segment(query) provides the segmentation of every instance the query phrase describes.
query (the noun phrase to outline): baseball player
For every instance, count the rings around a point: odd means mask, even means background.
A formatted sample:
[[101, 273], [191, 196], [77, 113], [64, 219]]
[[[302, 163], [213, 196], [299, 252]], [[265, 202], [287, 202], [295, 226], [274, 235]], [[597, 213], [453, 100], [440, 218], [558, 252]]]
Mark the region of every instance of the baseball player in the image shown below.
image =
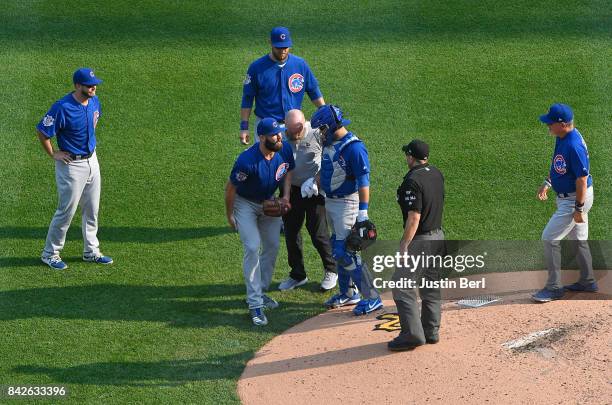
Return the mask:
[[[548, 191], [551, 187], [556, 194], [557, 209], [550, 219], [542, 234], [545, 256], [548, 269], [548, 279], [545, 287], [532, 296], [535, 301], [546, 302], [562, 298], [564, 294], [564, 290], [594, 292], [598, 290], [592, 267], [592, 258], [588, 243], [588, 213], [593, 203], [593, 191], [588, 150], [582, 135], [574, 126], [572, 109], [568, 105], [560, 104], [553, 104], [547, 114], [540, 116], [540, 121], [547, 125], [550, 133], [556, 137], [556, 141], [549, 174], [538, 191], [537, 198], [542, 201], [546, 200]], [[573, 241], [577, 262], [580, 268], [580, 279], [574, 284], [562, 287], [560, 276], [561, 259], [560, 240], [566, 237]]]
[[[240, 139], [243, 144], [249, 144], [249, 120], [254, 100], [256, 105], [255, 110], [256, 119], [255, 128], [263, 117], [271, 117], [283, 124], [286, 112], [292, 109], [301, 109], [303, 97], [306, 91], [316, 107], [323, 105], [324, 101], [317, 80], [306, 62], [301, 58], [290, 53], [292, 42], [289, 30], [284, 27], [274, 27], [270, 35], [271, 52], [254, 61], [249, 67], [243, 85], [243, 94], [241, 107]], [[257, 142], [257, 131], [255, 137]]]
[[[113, 259], [101, 253], [97, 236], [99, 203], [101, 188], [101, 176], [96, 151], [96, 137], [95, 132], [101, 112], [100, 103], [96, 95], [97, 85], [103, 82], [88, 68], [80, 68], [73, 73], [74, 91], [55, 102], [36, 127], [40, 141], [45, 152], [55, 160], [56, 182], [59, 200], [58, 207], [50, 224], [45, 245], [41, 257], [42, 261], [54, 269], [63, 270], [68, 267], [59, 255], [64, 246], [67, 232], [78, 205], [82, 208], [82, 230], [84, 242], [83, 260], [106, 265], [113, 263]], [[54, 150], [50, 139], [56, 136], [59, 150]]]
[[[333, 233], [331, 237], [333, 256], [337, 263], [339, 292], [324, 303], [328, 307], [333, 308], [351, 304], [357, 304], [353, 311], [355, 315], [366, 314], [382, 307], [382, 301], [374, 288], [367, 272], [363, 271], [361, 259], [357, 253], [347, 249], [345, 240], [356, 222], [368, 221], [369, 187], [370, 166], [367, 150], [363, 142], [345, 128], [351, 122], [343, 117], [343, 112], [339, 107], [331, 105], [323, 105], [312, 115], [311, 126], [320, 130], [322, 142], [324, 146], [320, 174], [320, 184], [326, 196], [325, 204], [328, 220]], [[359, 293], [350, 288], [351, 279], [364, 295], [363, 300]]]
[[263, 308], [274, 309], [280, 304], [262, 292], [268, 290], [271, 281], [279, 246], [281, 218], [263, 215], [263, 202], [271, 198], [282, 181], [284, 185], [283, 199], [288, 204], [292, 174], [295, 164], [291, 147], [288, 143], [281, 141], [284, 130], [274, 118], [265, 118], [257, 125], [261, 140], [240, 154], [236, 160], [227, 183], [225, 193], [226, 214], [230, 227], [238, 231], [244, 248], [243, 271], [246, 287], [247, 301], [252, 321], [257, 327], [268, 324]]
[[318, 131], [313, 129], [301, 110], [293, 109], [286, 114], [286, 136], [293, 150], [296, 166], [292, 177], [290, 199], [292, 209], [287, 215], [283, 216], [285, 238], [288, 255], [288, 261], [291, 271], [288, 278], [279, 284], [279, 290], [291, 290], [307, 283], [308, 280], [304, 266], [302, 243], [300, 232], [306, 218], [306, 227], [313, 243], [318, 252], [323, 264], [325, 274], [321, 284], [321, 289], [325, 291], [333, 289], [337, 284], [336, 264], [332, 256], [325, 207], [325, 199], [318, 191], [318, 187], [315, 179], [320, 169], [322, 147]]

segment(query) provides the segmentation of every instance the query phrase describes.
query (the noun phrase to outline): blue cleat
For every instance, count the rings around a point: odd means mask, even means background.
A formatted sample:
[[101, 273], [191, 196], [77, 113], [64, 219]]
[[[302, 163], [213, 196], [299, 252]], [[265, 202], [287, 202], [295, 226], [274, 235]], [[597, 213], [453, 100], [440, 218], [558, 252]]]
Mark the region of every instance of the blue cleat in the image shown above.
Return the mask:
[[589, 283], [588, 285], [584, 285], [578, 282], [573, 284], [565, 286], [564, 287], [565, 290], [579, 292], [597, 292], [598, 290], [598, 286], [596, 282]]
[[255, 326], [264, 326], [268, 324], [268, 321], [266, 316], [265, 315], [263, 308], [253, 308], [255, 309], [250, 309], [249, 311], [252, 321]]
[[336, 308], [341, 307], [346, 305], [350, 305], [358, 303], [361, 299], [361, 295], [357, 292], [351, 297], [347, 296], [346, 293], [340, 293], [336, 294], [329, 299], [323, 304], [328, 308]]
[[41, 257], [42, 262], [46, 264], [53, 269], [58, 270], [64, 270], [68, 268], [67, 263], [63, 262], [59, 255], [53, 255], [55, 256], [45, 257]]
[[87, 262], [93, 262], [98, 264], [107, 265], [112, 264], [114, 260], [110, 257], [99, 254], [100, 255], [92, 256], [83, 256], [83, 260]]
[[545, 288], [532, 295], [532, 300], [539, 302], [549, 302], [553, 300], [561, 299], [564, 295], [564, 289], [562, 288], [552, 290]]
[[383, 304], [381, 299], [379, 295], [379, 297], [370, 299], [364, 299], [359, 301], [353, 310], [354, 315], [358, 316], [361, 315], [365, 315], [369, 313], [379, 309], [383, 307]]

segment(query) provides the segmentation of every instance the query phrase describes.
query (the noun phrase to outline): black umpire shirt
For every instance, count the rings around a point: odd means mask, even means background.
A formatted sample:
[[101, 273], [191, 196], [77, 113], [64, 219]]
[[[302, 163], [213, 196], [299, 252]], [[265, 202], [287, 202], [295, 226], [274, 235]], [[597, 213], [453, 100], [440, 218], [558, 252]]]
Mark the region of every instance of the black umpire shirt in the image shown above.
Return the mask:
[[444, 178], [441, 172], [433, 166], [427, 163], [413, 167], [407, 174], [397, 191], [397, 199], [402, 211], [404, 226], [405, 227], [409, 211], [415, 211], [421, 214], [420, 221], [416, 233], [417, 235], [440, 229], [442, 224], [442, 220], [444, 199]]

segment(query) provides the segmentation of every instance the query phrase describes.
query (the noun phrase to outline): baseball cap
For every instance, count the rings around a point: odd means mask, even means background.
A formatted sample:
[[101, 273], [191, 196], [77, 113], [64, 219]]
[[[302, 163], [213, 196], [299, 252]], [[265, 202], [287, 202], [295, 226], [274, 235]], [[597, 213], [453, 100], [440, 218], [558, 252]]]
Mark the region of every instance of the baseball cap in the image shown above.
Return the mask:
[[74, 72], [73, 77], [73, 84], [79, 84], [93, 86], [102, 83], [102, 80], [96, 77], [92, 69], [88, 68], [80, 68]]
[[290, 34], [288, 28], [279, 26], [272, 29], [270, 36], [271, 43], [273, 47], [278, 48], [287, 48], [292, 46], [292, 42]]
[[573, 111], [568, 105], [557, 103], [551, 106], [548, 113], [540, 116], [540, 121], [546, 124], [552, 124], [556, 122], [563, 122], [567, 123], [573, 121]]
[[423, 141], [417, 139], [413, 139], [409, 144], [403, 146], [402, 149], [406, 154], [410, 155], [419, 160], [424, 160], [428, 159], [429, 153], [429, 145]]
[[257, 134], [260, 135], [265, 135], [265, 136], [278, 134], [279, 133], [284, 133], [285, 129], [273, 118], [265, 118], [261, 120], [257, 126]]

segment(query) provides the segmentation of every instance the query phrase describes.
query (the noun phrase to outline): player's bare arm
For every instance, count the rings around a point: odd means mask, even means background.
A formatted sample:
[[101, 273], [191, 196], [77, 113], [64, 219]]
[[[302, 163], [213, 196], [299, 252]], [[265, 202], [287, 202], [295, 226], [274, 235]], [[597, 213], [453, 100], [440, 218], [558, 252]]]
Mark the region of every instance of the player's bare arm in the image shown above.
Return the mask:
[[51, 157], [56, 160], [64, 162], [66, 164], [70, 163], [72, 160], [69, 153], [62, 151], [54, 151], [52, 145], [51, 140], [39, 132], [37, 132], [38, 137], [45, 152]]
[[290, 200], [291, 180], [293, 175], [292, 171], [290, 171], [285, 175], [283, 187], [283, 192], [282, 199], [286, 200], [288, 203]]
[[547, 177], [542, 184], [538, 190], [537, 194], [537, 198], [541, 201], [547, 200], [548, 196], [547, 194], [548, 190], [552, 187], [549, 176]]
[[402, 238], [400, 242], [400, 252], [406, 252], [410, 243], [413, 239], [417, 231], [421, 216], [420, 212], [414, 211], [409, 211], [405, 226], [404, 231]]
[[320, 98], [313, 100], [312, 101], [315, 107], [317, 107], [317, 108], [323, 105], [325, 105], [325, 102], [323, 97], [320, 97]]
[[587, 184], [588, 176], [584, 176], [576, 179], [576, 206], [575, 210], [573, 214], [574, 221], [577, 223], [585, 223], [582, 211], [586, 197], [587, 189]]
[[358, 193], [359, 191], [359, 202], [369, 204], [369, 186], [365, 186], [360, 188], [359, 187]]
[[[241, 112], [240, 114], [241, 118], [241, 122], [240, 139], [241, 143], [246, 145], [250, 143], [250, 137], [248, 128], [248, 124], [251, 113], [252, 108], [241, 108]], [[242, 129], [244, 124], [242, 123], [246, 122], [246, 129]]]

